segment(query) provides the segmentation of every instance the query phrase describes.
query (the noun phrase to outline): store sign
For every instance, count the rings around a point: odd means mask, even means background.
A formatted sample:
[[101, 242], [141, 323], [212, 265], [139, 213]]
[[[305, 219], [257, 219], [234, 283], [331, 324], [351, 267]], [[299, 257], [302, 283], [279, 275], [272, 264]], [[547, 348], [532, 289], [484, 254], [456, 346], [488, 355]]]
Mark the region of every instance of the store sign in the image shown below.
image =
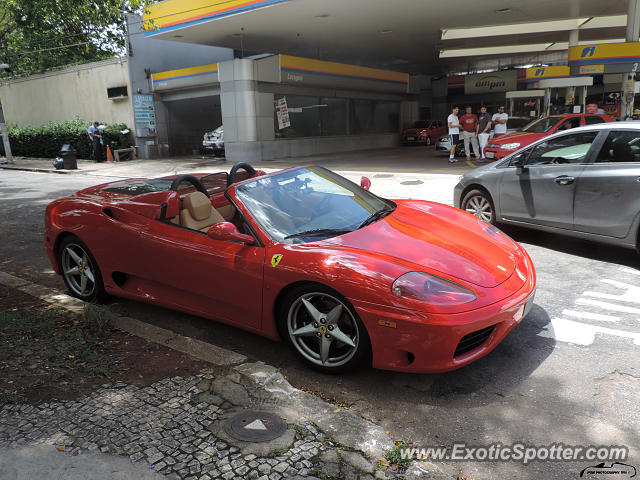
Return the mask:
[[134, 94], [133, 98], [135, 129], [136, 137], [145, 137], [156, 136], [157, 132], [155, 111], [153, 95], [149, 94]]
[[517, 74], [516, 70], [507, 70], [509, 71], [494, 72], [483, 74], [475, 74], [465, 76], [465, 95], [497, 92], [503, 92], [517, 89]]
[[290, 127], [291, 123], [290, 122], [289, 113], [286, 101], [286, 98], [277, 99], [276, 104], [276, 113], [278, 122], [278, 126], [280, 130], [285, 128]]
[[526, 80], [528, 83], [537, 81], [541, 79], [557, 78], [561, 78], [570, 76], [570, 70], [569, 66], [549, 66], [545, 67], [534, 67], [526, 69]]
[[604, 72], [604, 64], [596, 64], [594, 65], [581, 65], [579, 68], [579, 74], [603, 74]]

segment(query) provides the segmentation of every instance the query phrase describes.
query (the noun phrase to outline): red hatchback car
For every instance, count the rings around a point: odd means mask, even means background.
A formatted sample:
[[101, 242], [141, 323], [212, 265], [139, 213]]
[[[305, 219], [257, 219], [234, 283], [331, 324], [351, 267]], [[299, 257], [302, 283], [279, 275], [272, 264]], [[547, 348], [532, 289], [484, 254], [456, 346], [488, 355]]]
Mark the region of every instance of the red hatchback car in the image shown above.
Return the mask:
[[582, 126], [615, 121], [615, 119], [605, 114], [562, 114], [543, 117], [528, 124], [520, 131], [513, 133], [492, 138], [484, 150], [485, 156], [488, 160], [499, 160], [519, 149], [529, 145], [542, 138], [557, 132], [564, 130]]
[[402, 141], [404, 145], [411, 145], [418, 144], [427, 146], [432, 144], [441, 136], [447, 133], [447, 127], [444, 122], [437, 120], [417, 120], [412, 127], [404, 130], [402, 136]]

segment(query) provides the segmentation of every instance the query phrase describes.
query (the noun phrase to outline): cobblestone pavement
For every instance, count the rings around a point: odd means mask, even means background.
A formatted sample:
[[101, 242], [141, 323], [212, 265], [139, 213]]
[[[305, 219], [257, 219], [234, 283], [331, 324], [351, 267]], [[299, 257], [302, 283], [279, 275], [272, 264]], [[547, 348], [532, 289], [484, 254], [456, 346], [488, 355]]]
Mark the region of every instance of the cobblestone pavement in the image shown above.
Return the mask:
[[229, 438], [223, 439], [217, 424], [227, 415], [244, 408], [254, 408], [251, 391], [225, 377], [217, 378], [208, 370], [196, 376], [168, 378], [146, 387], [139, 387], [120, 383], [103, 385], [101, 389], [81, 399], [32, 405], [7, 405], [0, 407], [0, 450], [37, 445], [54, 445], [62, 454], [77, 455], [94, 452], [128, 457], [133, 463], [173, 478], [188, 479], [250, 479], [265, 480], [329, 478], [352, 479], [396, 478], [396, 473], [377, 471], [365, 457], [351, 449], [344, 449], [313, 422], [291, 425], [280, 442], [281, 447], [270, 452], [252, 453], [252, 449], [232, 444]]

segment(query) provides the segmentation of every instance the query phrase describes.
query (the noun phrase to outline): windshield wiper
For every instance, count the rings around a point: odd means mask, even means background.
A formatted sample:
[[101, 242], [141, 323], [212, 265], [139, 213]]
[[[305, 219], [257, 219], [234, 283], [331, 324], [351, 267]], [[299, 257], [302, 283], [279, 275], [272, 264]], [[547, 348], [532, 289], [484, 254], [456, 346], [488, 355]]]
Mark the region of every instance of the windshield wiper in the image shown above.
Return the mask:
[[377, 211], [372, 214], [359, 225], [358, 229], [362, 228], [376, 221], [393, 212], [394, 208], [387, 207]]
[[339, 235], [353, 231], [349, 229], [314, 229], [312, 230], [303, 231], [291, 234], [283, 238], [287, 239], [308, 236]]

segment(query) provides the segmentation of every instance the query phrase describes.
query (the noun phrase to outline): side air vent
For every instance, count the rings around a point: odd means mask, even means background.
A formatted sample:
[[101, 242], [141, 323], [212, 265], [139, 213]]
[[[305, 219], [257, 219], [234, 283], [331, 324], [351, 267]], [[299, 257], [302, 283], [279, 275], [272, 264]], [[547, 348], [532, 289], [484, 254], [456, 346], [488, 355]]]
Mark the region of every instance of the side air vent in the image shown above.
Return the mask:
[[488, 339], [495, 328], [495, 325], [473, 332], [464, 336], [460, 341], [455, 351], [454, 356], [455, 357], [462, 355], [471, 351], [479, 347]]

